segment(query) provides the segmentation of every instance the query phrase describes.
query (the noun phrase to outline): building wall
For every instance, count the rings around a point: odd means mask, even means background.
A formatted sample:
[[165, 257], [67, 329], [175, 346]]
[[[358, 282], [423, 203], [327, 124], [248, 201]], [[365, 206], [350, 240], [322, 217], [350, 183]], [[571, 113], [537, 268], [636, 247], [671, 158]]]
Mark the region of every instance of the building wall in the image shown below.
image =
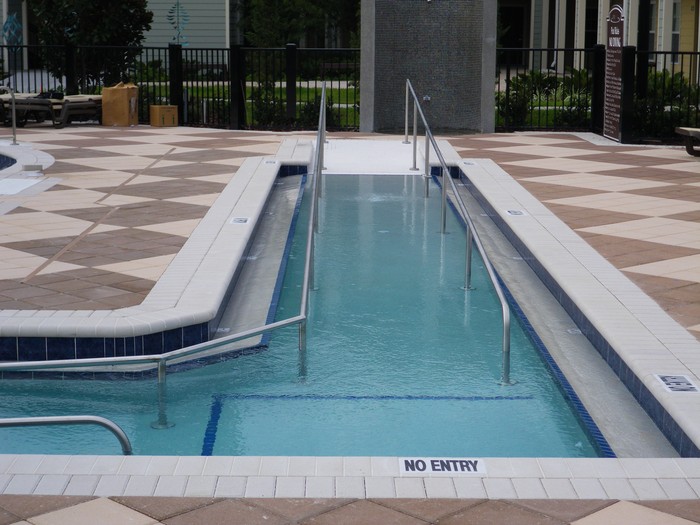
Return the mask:
[[[183, 38], [180, 43], [195, 48], [223, 48], [228, 47], [228, 36], [229, 32], [228, 17], [228, 8], [229, 0], [180, 0], [181, 9], [189, 15], [189, 21], [183, 28], [181, 32]], [[147, 33], [144, 42], [145, 46], [163, 47], [175, 42], [176, 30], [168, 19], [169, 10], [176, 4], [175, 0], [148, 0], [148, 7], [154, 14], [151, 30]]]

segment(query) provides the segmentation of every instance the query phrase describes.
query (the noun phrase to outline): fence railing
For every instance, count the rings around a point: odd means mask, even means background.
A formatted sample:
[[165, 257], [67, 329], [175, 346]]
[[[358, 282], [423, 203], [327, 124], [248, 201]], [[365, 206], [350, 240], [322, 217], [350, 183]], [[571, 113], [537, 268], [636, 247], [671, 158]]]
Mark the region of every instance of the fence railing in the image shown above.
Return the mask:
[[236, 47], [229, 49], [198, 49], [172, 45], [167, 48], [88, 47], [84, 46], [0, 46], [2, 82], [20, 93], [57, 92], [99, 94], [103, 87], [113, 85], [120, 81], [134, 82], [139, 88], [139, 123], [149, 123], [151, 104], [170, 104], [178, 106], [179, 122], [186, 125], [236, 129], [315, 129], [318, 121], [321, 84], [326, 81], [327, 101], [327, 121], [329, 129], [352, 130], [359, 128], [359, 49], [305, 49], [294, 45], [269, 49]]
[[[605, 47], [598, 46], [590, 49], [530, 49], [510, 48], [498, 49], [497, 57], [496, 102], [496, 129], [502, 131], [529, 130], [587, 130], [600, 132], [602, 128], [605, 82]], [[696, 127], [700, 124], [700, 52], [644, 52], [626, 47], [622, 78], [625, 83], [623, 91], [627, 99], [623, 103], [630, 111], [623, 116], [623, 141], [629, 142], [655, 140], [667, 142], [677, 139], [674, 131], [677, 126]]]

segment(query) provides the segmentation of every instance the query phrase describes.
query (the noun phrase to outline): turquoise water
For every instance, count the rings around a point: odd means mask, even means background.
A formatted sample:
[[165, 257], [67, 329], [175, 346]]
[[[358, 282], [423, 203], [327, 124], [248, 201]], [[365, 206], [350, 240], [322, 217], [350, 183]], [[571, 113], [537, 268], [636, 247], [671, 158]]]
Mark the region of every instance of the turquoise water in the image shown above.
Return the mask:
[[[150, 428], [158, 413], [156, 381], [5, 381], [0, 384], [0, 413], [5, 417], [36, 415], [92, 413], [113, 419], [127, 432], [137, 454], [218, 455], [561, 456], [597, 456], [596, 451], [526, 334], [514, 322], [512, 332], [512, 386], [501, 386], [501, 308], [479, 259], [475, 257], [474, 291], [463, 291], [465, 232], [452, 213], [448, 213], [447, 235], [440, 234], [439, 193], [434, 186], [429, 199], [424, 199], [421, 179], [408, 176], [328, 176], [320, 209], [321, 229], [316, 246], [316, 290], [312, 292], [307, 351], [299, 355], [296, 328], [274, 334], [268, 350], [168, 376], [166, 414], [172, 428], [160, 431]], [[118, 443], [106, 430], [81, 427], [54, 429], [0, 429], [0, 452], [73, 453], [119, 453]], [[303, 206], [280, 299], [278, 319], [298, 314], [306, 219]]]

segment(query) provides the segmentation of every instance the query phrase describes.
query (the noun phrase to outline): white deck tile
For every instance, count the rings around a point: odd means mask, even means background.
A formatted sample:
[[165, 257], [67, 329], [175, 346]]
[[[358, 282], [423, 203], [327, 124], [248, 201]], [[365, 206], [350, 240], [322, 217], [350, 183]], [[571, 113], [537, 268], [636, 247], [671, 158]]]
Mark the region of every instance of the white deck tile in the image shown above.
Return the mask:
[[229, 456], [211, 456], [206, 458], [205, 465], [202, 474], [205, 475], [210, 475], [225, 476], [230, 474], [233, 464], [233, 457]]
[[259, 474], [263, 476], [284, 476], [288, 474], [289, 468], [289, 458], [281, 456], [278, 457], [262, 457]]
[[45, 456], [34, 472], [40, 474], [56, 474], [64, 472], [64, 471], [67, 466], [71, 456], [56, 455], [58, 456]]
[[[540, 478], [544, 475], [536, 458], [511, 458], [510, 461], [512, 472], [512, 477]], [[490, 460], [487, 465], [487, 469], [489, 470]]]
[[341, 476], [344, 474], [343, 469], [343, 457], [316, 457], [316, 470], [315, 474], [318, 476]]
[[0, 455], [0, 473], [6, 473], [10, 469], [12, 465], [16, 460], [18, 456], [5, 454], [6, 455]]
[[275, 491], [275, 486], [276, 478], [269, 476], [250, 476], [246, 484], [245, 497], [269, 498], [274, 497]]
[[427, 495], [425, 486], [422, 478], [397, 478], [393, 481], [395, 482], [396, 498], [425, 498]]
[[260, 469], [261, 461], [261, 457], [250, 457], [238, 456], [234, 458], [233, 465], [231, 472], [233, 475], [240, 476], [258, 476]]
[[55, 474], [53, 475], [43, 475], [33, 492], [34, 494], [49, 495], [62, 495], [70, 480], [70, 476], [61, 474]]
[[93, 474], [114, 475], [118, 473], [125, 459], [123, 456], [99, 456], [96, 460], [90, 473]]
[[677, 459], [676, 463], [685, 475], [690, 478], [700, 478], [700, 458], [684, 458], [682, 459]]
[[637, 495], [632, 486], [627, 479], [604, 478], [599, 480], [609, 498], [613, 499], [632, 500], [637, 499]]
[[316, 472], [316, 458], [310, 457], [295, 456], [290, 458], [288, 470], [288, 475], [301, 476], [313, 476]]
[[141, 476], [130, 476], [123, 494], [125, 496], [153, 496], [158, 480], [158, 476], [151, 476], [143, 475]]
[[243, 497], [245, 494], [247, 481], [247, 477], [231, 476], [219, 477], [217, 483], [214, 495], [216, 497]]
[[512, 479], [513, 485], [517, 494], [520, 499], [547, 499], [547, 493], [540, 479], [538, 478], [521, 478], [517, 477]]
[[188, 476], [187, 482], [184, 495], [187, 497], [213, 497], [217, 486], [217, 476], [200, 476], [196, 475], [194, 476]]
[[454, 478], [453, 481], [456, 492], [458, 498], [477, 499], [487, 498], [487, 494], [483, 482], [482, 478]]
[[179, 459], [178, 457], [172, 456], [153, 456], [150, 461], [147, 469], [145, 473], [149, 475], [166, 476], [174, 475]]
[[4, 490], [5, 494], [31, 494], [41, 479], [41, 475], [29, 474], [14, 474], [9, 481]]
[[607, 495], [599, 480], [587, 478], [589, 479], [572, 479], [571, 482], [577, 494], [580, 499], [606, 499]]
[[277, 479], [275, 490], [275, 498], [303, 498], [306, 494], [306, 481], [305, 477], [292, 476], [288, 477], [282, 477]]
[[640, 500], [663, 500], [668, 498], [668, 496], [656, 479], [641, 478], [643, 479], [630, 479], [629, 482]]
[[374, 477], [365, 478], [366, 498], [392, 498], [396, 496], [394, 481], [391, 477], [374, 476]]
[[399, 476], [399, 463], [397, 458], [378, 457], [371, 457], [372, 476]]
[[125, 456], [117, 473], [122, 474], [135, 476], [136, 475], [146, 475], [151, 458], [151, 456]]
[[426, 494], [428, 498], [456, 498], [456, 490], [452, 478], [425, 478], [424, 482], [425, 486]]
[[564, 479], [549, 478], [541, 480], [542, 485], [549, 499], [578, 499], [578, 495], [576, 492], [569, 479]]
[[123, 495], [130, 477], [126, 475], [102, 475], [100, 478], [94, 491], [94, 495], [99, 496], [119, 496]]
[[65, 488], [64, 495], [92, 495], [99, 481], [100, 476], [94, 475], [72, 475], [70, 480]]
[[45, 456], [41, 455], [17, 455], [12, 463], [6, 468], [6, 473], [13, 474], [31, 474], [36, 472], [36, 471], [44, 460]]
[[196, 476], [202, 474], [207, 458], [199, 456], [183, 456], [178, 458], [174, 473], [176, 475], [183, 475]]
[[339, 498], [355, 498], [362, 499], [366, 497], [365, 486], [365, 477], [354, 477], [336, 477], [335, 480], [336, 485], [335, 490], [335, 495]]
[[317, 477], [306, 478], [306, 497], [313, 498], [331, 498], [335, 496], [335, 478], [330, 476], [321, 476]]
[[651, 458], [647, 460], [656, 473], [657, 477], [662, 478], [680, 478], [684, 477], [683, 472], [675, 461], [662, 458]]
[[154, 492], [154, 496], [171, 497], [180, 497], [184, 495], [185, 489], [187, 484], [188, 478], [187, 476], [180, 476], [164, 475], [159, 477]]
[[343, 457], [344, 468], [343, 471], [344, 476], [364, 476], [371, 475], [371, 457]]
[[518, 497], [517, 493], [510, 478], [484, 478], [483, 481], [485, 489], [486, 489], [487, 497], [491, 499], [517, 499]]
[[538, 461], [543, 475], [547, 478], [566, 478], [571, 477], [571, 472], [566, 462], [559, 458], [540, 458]]
[[662, 479], [657, 480], [670, 499], [695, 499], [699, 497], [699, 495], [685, 479]]

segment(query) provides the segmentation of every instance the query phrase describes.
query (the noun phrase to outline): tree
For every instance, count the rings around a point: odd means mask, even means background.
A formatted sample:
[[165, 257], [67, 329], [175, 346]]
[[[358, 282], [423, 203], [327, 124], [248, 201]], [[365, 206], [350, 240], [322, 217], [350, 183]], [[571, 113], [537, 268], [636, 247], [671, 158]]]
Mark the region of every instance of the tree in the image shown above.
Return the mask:
[[[128, 67], [139, 53], [138, 49], [144, 38], [144, 33], [150, 29], [153, 15], [147, 8], [147, 0], [119, 0], [112, 2], [89, 0], [29, 0], [28, 5], [34, 14], [38, 38], [41, 44], [48, 47], [44, 60], [44, 67], [59, 78], [66, 76], [68, 85], [74, 78], [83, 86], [92, 82], [108, 84], [124, 79]], [[74, 76], [74, 63], [82, 64], [81, 71]], [[74, 55], [62, 52], [65, 46], [74, 50]], [[96, 46], [117, 46], [113, 49], [94, 49]], [[68, 92], [73, 91], [73, 86], [66, 86]]]

